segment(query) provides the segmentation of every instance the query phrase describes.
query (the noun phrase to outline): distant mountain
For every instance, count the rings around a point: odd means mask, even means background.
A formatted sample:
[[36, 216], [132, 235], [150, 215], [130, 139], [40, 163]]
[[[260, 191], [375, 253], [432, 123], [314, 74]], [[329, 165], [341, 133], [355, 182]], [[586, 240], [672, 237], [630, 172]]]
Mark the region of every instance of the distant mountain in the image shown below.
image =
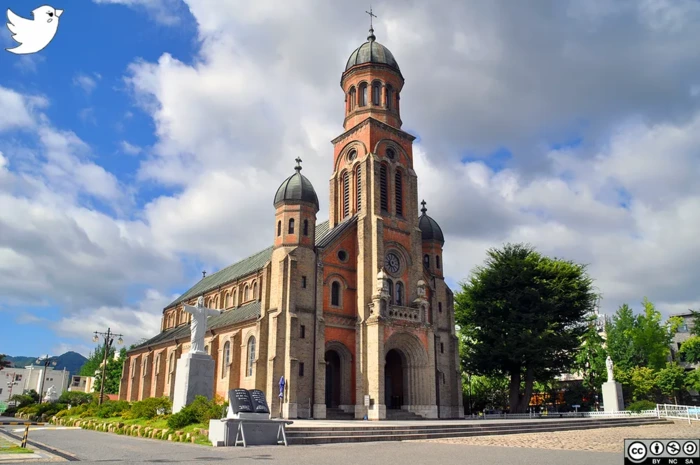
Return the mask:
[[[72, 375], [77, 375], [83, 365], [87, 360], [87, 358], [80, 354], [72, 351], [69, 351], [57, 357], [57, 366], [53, 369], [62, 370], [65, 368]], [[18, 356], [7, 356], [6, 359], [12, 362], [15, 367], [20, 368], [33, 364], [36, 361], [37, 357]]]

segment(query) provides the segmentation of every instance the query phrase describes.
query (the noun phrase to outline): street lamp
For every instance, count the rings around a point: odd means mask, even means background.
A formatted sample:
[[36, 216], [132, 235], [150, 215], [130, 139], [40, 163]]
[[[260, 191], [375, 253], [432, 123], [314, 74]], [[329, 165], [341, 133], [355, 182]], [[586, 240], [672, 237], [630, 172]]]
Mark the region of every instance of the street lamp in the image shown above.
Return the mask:
[[116, 334], [112, 333], [109, 327], [106, 333], [102, 332], [94, 332], [93, 341], [97, 343], [102, 336], [104, 339], [104, 354], [102, 367], [100, 393], [98, 404], [101, 405], [103, 401], [107, 358], [112, 344], [114, 340], [114, 337], [118, 337], [117, 343], [120, 345], [123, 344], [122, 334]]
[[12, 373], [11, 374], [11, 380], [7, 382], [7, 385], [9, 389], [8, 398], [8, 402], [11, 400], [12, 396], [12, 391], [14, 386], [19, 384], [19, 383], [16, 379], [16, 373], [14, 372]]
[[35, 363], [38, 365], [43, 365], [44, 369], [42, 373], [42, 377], [40, 385], [40, 393], [39, 391], [40, 396], [39, 403], [43, 403], [43, 399], [44, 395], [43, 391], [44, 383], [46, 378], [48, 365], [55, 367], [58, 362], [56, 357], [48, 356], [48, 354], [38, 358]]

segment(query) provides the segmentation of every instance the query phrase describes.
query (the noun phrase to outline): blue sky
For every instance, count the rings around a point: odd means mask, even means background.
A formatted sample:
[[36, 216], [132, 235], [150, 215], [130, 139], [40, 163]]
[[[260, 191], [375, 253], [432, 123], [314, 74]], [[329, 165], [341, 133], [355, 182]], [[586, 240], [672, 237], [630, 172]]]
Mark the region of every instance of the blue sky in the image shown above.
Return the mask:
[[[128, 343], [156, 334], [163, 307], [200, 278], [268, 246], [272, 238], [272, 197], [279, 183], [292, 173], [295, 157], [303, 158], [304, 174], [313, 182], [321, 203], [319, 222], [327, 219], [333, 138], [342, 133], [343, 95], [338, 83], [348, 57], [367, 37], [367, 14], [354, 2], [290, 1], [88, 0], [51, 5], [65, 10], [55, 40], [37, 55], [20, 57], [0, 49], [0, 316], [4, 323], [0, 351], [15, 355], [91, 350], [90, 333], [109, 327], [124, 334]], [[388, 0], [374, 6], [376, 39], [392, 51], [407, 81], [400, 95], [403, 128], [415, 135], [414, 160], [420, 196], [446, 235], [444, 266], [448, 283], [455, 289], [484, 258], [486, 249], [508, 242], [530, 242], [542, 252], [586, 263], [603, 296], [602, 310], [610, 314], [625, 301], [637, 309], [645, 295], [666, 315], [700, 307], [695, 277], [700, 273], [699, 219], [700, 127], [700, 9], [698, 2], [588, 2], [556, 0], [537, 3], [439, 1], [427, 5]], [[1, 3], [25, 18], [40, 3], [14, 0]], [[1, 48], [13, 46], [8, 29], [1, 27]]]

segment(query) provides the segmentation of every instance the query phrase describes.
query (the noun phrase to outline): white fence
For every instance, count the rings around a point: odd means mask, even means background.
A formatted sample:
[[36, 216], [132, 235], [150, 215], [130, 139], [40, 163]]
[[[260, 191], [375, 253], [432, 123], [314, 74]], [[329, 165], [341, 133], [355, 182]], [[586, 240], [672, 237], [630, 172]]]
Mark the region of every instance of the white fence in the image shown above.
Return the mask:
[[696, 406], [692, 406], [669, 404], [657, 404], [658, 417], [662, 417], [687, 420], [690, 425], [692, 421], [700, 421], [700, 407]]
[[477, 416], [466, 416], [467, 419], [481, 419], [485, 420], [502, 419], [521, 419], [574, 418], [623, 418], [632, 417], [636, 418], [641, 417], [658, 417], [663, 416], [656, 410], [647, 410], [639, 412], [624, 411], [612, 412], [556, 412], [534, 413], [512, 414], [505, 413], [497, 414], [488, 414]]

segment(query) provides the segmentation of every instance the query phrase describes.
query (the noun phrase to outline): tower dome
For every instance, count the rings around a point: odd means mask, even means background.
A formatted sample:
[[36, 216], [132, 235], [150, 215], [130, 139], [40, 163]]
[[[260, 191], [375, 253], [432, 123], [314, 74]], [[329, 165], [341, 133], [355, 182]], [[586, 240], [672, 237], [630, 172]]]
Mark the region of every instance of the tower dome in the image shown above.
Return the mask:
[[370, 27], [368, 40], [352, 52], [347, 62], [345, 72], [354, 66], [367, 63], [372, 63], [383, 64], [393, 68], [400, 74], [401, 74], [398, 64], [392, 53], [384, 46], [376, 41], [374, 30]]
[[281, 203], [288, 202], [307, 202], [313, 204], [318, 212], [319, 207], [319, 203], [317, 195], [310, 181], [304, 176], [300, 172], [302, 168], [300, 164], [302, 160], [298, 158], [296, 159], [297, 165], [295, 168], [295, 173], [282, 182], [275, 195], [274, 200], [274, 206], [277, 208]]
[[422, 206], [421, 210], [422, 214], [419, 218], [419, 227], [421, 231], [423, 241], [429, 241], [433, 240], [439, 242], [440, 244], [444, 244], [444, 236], [440, 227], [434, 219], [427, 215], [426, 201], [421, 202]]

